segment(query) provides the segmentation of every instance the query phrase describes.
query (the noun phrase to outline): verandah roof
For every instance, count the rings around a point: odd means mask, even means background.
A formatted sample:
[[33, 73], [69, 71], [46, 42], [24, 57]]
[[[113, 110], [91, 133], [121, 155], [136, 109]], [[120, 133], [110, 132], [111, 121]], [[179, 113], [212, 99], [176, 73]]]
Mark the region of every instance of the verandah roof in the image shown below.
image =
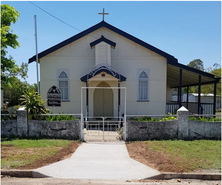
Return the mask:
[[217, 83], [219, 82], [221, 78], [209, 73], [204, 72], [179, 63], [168, 63], [167, 68], [167, 85], [171, 87], [172, 88], [178, 88], [180, 85], [180, 69], [182, 69], [182, 73], [181, 86], [184, 87], [191, 86], [195, 86], [199, 85], [199, 76], [201, 76], [201, 85], [203, 85]]

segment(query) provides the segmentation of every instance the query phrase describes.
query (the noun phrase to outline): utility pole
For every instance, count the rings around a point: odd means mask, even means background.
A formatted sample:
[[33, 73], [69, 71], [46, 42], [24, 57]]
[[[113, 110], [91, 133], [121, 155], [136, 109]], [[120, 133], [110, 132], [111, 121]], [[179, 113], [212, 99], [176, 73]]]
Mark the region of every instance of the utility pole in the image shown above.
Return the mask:
[[40, 93], [39, 88], [39, 84], [38, 69], [38, 52], [37, 37], [37, 19], [36, 15], [34, 15], [35, 27], [35, 37], [36, 51], [36, 66], [37, 80], [37, 87], [38, 95]]

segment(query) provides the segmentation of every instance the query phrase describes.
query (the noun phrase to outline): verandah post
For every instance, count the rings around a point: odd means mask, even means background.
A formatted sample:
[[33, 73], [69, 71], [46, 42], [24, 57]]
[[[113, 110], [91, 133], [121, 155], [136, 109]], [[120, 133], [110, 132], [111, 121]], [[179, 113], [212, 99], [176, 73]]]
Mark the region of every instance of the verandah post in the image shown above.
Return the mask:
[[89, 107], [88, 94], [88, 80], [86, 83], [86, 112], [87, 110], [86, 117], [90, 116], [89, 115], [89, 110], [88, 105]]
[[216, 114], [216, 91], [217, 83], [215, 81], [214, 86], [214, 99], [213, 110], [213, 114]]
[[200, 114], [201, 102], [201, 75], [199, 75], [199, 79], [198, 92], [198, 114]]
[[120, 81], [118, 81], [118, 119], [121, 120], [120, 107]]
[[189, 86], [187, 86], [187, 98], [186, 107], [189, 111], [188, 105], [189, 107]]
[[179, 86], [179, 109], [182, 105], [182, 102], [181, 104], [182, 100], [182, 69], [180, 69], [180, 73]]

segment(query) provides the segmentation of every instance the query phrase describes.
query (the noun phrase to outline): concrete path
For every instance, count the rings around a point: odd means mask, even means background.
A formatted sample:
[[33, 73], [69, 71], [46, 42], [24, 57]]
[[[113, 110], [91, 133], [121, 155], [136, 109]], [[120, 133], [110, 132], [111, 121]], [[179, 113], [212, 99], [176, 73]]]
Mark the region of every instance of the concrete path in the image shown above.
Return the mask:
[[130, 158], [124, 142], [108, 143], [84, 143], [80, 145], [71, 158], [43, 167], [34, 170], [36, 172], [36, 177], [38, 177], [38, 173], [51, 177], [55, 178], [78, 179], [90, 179], [123, 180], [134, 180], [147, 178], [153, 176], [160, 174], [160, 172], [146, 166]]
[[115, 131], [104, 131], [104, 132], [100, 130], [87, 130], [89, 131], [84, 130], [85, 135], [84, 136], [84, 140], [88, 142], [103, 142], [101, 141], [108, 142], [119, 142], [118, 138], [117, 140], [118, 133]]

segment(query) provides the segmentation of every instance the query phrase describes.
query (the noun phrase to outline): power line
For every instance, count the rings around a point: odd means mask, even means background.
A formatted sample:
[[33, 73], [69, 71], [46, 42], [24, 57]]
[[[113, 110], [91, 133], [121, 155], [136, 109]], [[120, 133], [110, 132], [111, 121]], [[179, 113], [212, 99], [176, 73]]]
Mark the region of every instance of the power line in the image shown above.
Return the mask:
[[[35, 6], [49, 15], [63, 23], [71, 27], [72, 28], [81, 32], [81, 30], [75, 27], [73, 27], [73, 26], [58, 18], [45, 10], [34, 3], [30, 1], [29, 2]], [[88, 35], [96, 39], [99, 39], [91, 34]]]
[[76, 30], [80, 31], [82, 31], [78, 29], [69, 24], [64, 21], [60, 19], [48, 12], [37, 5], [30, 1], [29, 2], [35, 6], [43, 11], [54, 18], [67, 25], [71, 27]]

